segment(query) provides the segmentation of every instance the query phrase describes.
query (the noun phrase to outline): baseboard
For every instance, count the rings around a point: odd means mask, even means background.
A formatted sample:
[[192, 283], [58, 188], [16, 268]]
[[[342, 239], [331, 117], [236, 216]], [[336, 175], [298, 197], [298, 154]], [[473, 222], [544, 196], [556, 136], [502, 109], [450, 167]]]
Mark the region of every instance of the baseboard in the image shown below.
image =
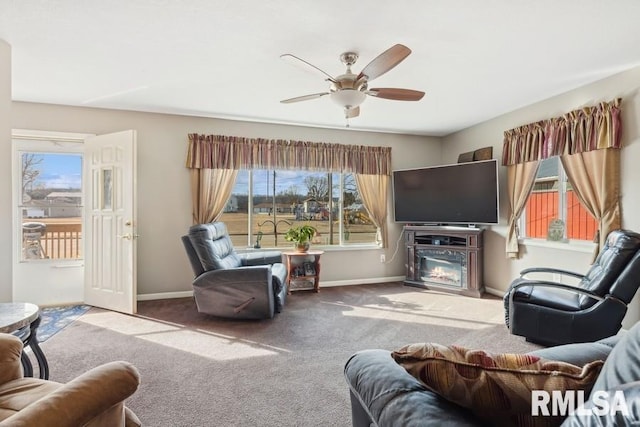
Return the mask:
[[320, 288], [327, 287], [347, 286], [368, 284], [385, 283], [403, 281], [405, 278], [405, 276], [394, 276], [390, 277], [379, 278], [359, 279], [343, 280], [333, 281], [320, 281]]
[[137, 301], [144, 301], [165, 299], [182, 298], [193, 297], [193, 291], [178, 291], [174, 292], [157, 293], [149, 294], [137, 294]]
[[485, 292], [492, 295], [500, 297], [503, 297], [505, 293], [505, 291], [485, 286]]
[[[385, 283], [403, 281], [406, 276], [391, 276], [393, 277], [361, 279], [344, 280], [336, 281], [320, 281], [320, 288], [325, 287], [329, 287], [346, 286], [368, 284]], [[193, 291], [178, 291], [172, 292], [146, 294], [137, 294], [137, 301], [145, 301], [167, 299], [193, 297]]]

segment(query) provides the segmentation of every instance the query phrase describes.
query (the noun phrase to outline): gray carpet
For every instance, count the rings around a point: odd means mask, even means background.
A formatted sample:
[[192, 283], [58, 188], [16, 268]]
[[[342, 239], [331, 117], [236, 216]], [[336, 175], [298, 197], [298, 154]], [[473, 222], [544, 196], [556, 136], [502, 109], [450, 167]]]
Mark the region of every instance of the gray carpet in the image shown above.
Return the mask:
[[342, 373], [344, 364], [351, 354], [361, 349], [374, 348], [393, 349], [412, 342], [436, 342], [484, 349], [494, 352], [526, 352], [537, 347], [509, 334], [503, 323], [502, 300], [490, 296], [480, 299], [456, 296], [391, 283], [380, 285], [368, 285], [321, 289], [321, 293], [297, 292], [289, 296], [285, 309], [272, 320], [259, 322], [228, 321], [198, 314], [192, 298], [141, 302], [136, 317], [93, 308], [42, 345], [49, 361], [52, 380], [65, 382], [94, 366], [113, 360], [127, 360], [136, 365], [142, 376], [141, 388], [127, 403], [147, 426], [159, 427], [204, 426], [350, 426], [350, 408], [347, 387]]

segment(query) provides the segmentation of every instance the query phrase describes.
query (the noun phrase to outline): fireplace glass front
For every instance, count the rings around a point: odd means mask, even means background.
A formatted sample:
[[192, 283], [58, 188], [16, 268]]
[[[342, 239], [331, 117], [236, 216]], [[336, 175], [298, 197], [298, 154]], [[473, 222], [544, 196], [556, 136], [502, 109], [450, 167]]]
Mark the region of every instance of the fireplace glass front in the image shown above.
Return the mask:
[[465, 287], [467, 280], [467, 276], [466, 254], [464, 251], [432, 249], [421, 249], [416, 251], [416, 263], [419, 267], [418, 274], [421, 281], [457, 287]]

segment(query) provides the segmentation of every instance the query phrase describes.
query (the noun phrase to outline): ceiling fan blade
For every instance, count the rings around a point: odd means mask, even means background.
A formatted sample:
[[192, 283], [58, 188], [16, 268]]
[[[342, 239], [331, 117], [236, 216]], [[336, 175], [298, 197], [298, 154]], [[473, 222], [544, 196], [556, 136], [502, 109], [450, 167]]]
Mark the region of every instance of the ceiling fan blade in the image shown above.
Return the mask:
[[382, 75], [392, 69], [408, 56], [412, 52], [409, 48], [401, 44], [396, 44], [375, 58], [359, 73], [358, 78], [359, 79], [366, 75], [368, 82]]
[[316, 74], [319, 72], [324, 76], [326, 80], [336, 83], [336, 79], [321, 69], [310, 63], [294, 55], [290, 54], [281, 54], [280, 58], [290, 63], [300, 67], [308, 71], [310, 71]]
[[345, 108], [345, 118], [349, 119], [350, 118], [354, 118], [359, 116], [360, 112], [360, 108], [358, 105], [357, 107], [349, 108]]
[[329, 95], [329, 92], [321, 92], [323, 93], [318, 93], [301, 96], [287, 99], [279, 101], [282, 103], [292, 103], [309, 100], [319, 98], [326, 95]]
[[423, 98], [425, 93], [421, 91], [405, 89], [395, 88], [373, 88], [366, 91], [365, 93], [372, 96], [379, 98], [394, 100], [407, 101], [417, 101]]

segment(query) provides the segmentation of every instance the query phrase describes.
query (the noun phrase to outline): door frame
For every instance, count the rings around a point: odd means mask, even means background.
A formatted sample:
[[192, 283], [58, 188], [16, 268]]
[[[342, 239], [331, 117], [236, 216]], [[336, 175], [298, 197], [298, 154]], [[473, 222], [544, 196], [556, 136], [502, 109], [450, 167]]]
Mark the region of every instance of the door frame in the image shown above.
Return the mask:
[[[21, 256], [22, 248], [22, 218], [16, 209], [20, 202], [21, 192], [17, 189], [22, 167], [17, 157], [19, 151], [31, 151], [56, 152], [57, 150], [35, 148], [38, 142], [56, 142], [77, 143], [81, 147], [78, 151], [84, 155], [84, 139], [93, 134], [88, 134], [20, 129], [12, 129], [12, 148], [12, 224], [13, 228], [12, 239], [12, 300], [16, 302], [16, 296], [22, 296], [23, 292], [18, 289], [23, 283], [26, 267], [33, 270], [34, 274], [60, 274], [62, 280], [67, 280], [73, 268], [81, 268], [80, 276], [82, 277], [77, 294], [82, 296], [81, 301], [51, 301], [47, 304], [46, 301], [35, 301], [41, 305], [46, 305], [65, 303], [80, 303], [84, 298], [84, 288], [83, 284], [84, 272], [84, 259], [76, 260], [32, 260], [27, 263], [22, 262]], [[85, 219], [83, 214], [82, 224], [83, 230], [85, 225]], [[27, 147], [21, 146], [20, 141], [24, 141]], [[84, 194], [84, 181], [82, 190]], [[60, 152], [66, 151], [61, 148]], [[75, 295], [75, 291], [71, 292]], [[31, 296], [31, 300], [35, 297]]]

